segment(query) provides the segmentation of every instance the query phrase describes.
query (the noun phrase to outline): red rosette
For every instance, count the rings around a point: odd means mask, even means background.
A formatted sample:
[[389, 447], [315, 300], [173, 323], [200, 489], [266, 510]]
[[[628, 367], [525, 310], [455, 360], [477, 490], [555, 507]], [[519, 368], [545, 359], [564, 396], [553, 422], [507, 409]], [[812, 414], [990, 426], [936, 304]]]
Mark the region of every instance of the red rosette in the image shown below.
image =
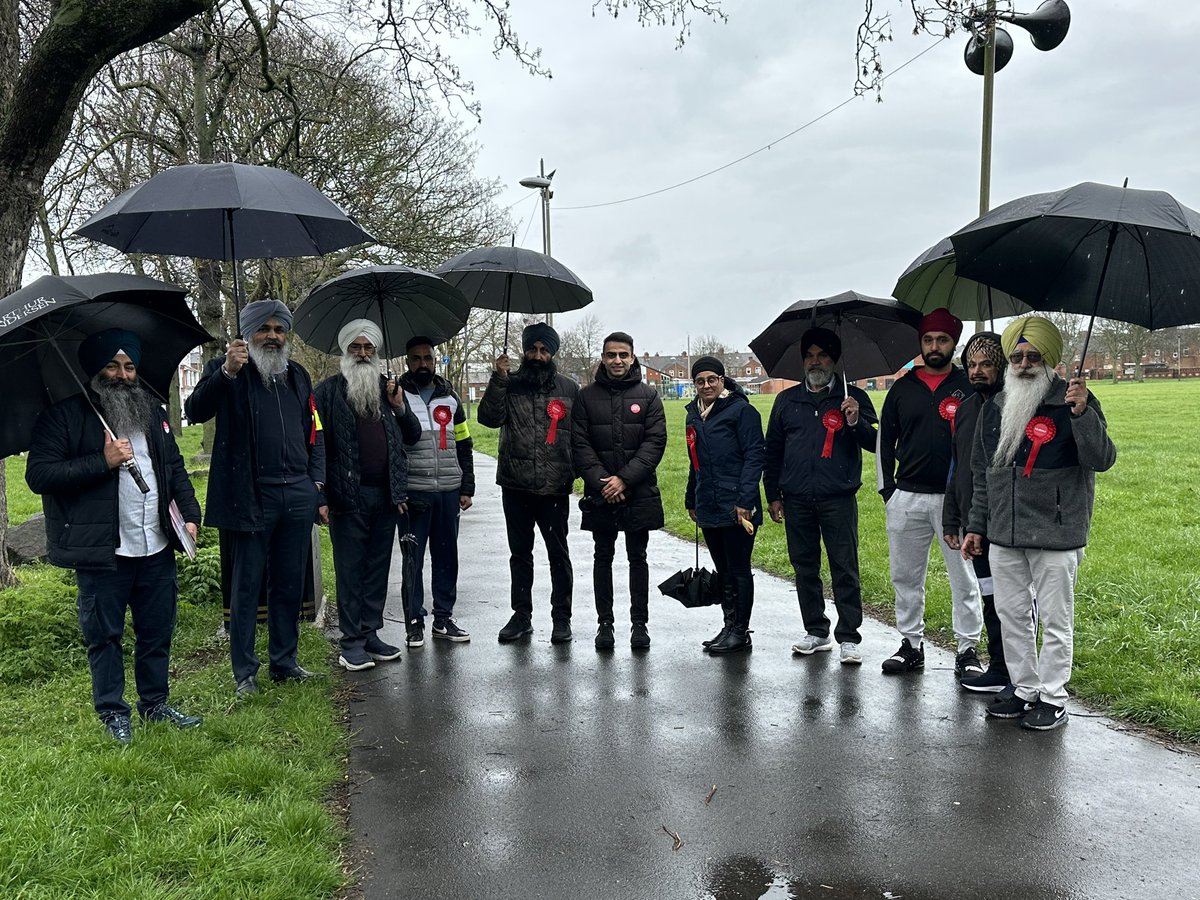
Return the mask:
[[831, 458], [834, 438], [835, 434], [845, 426], [845, 419], [840, 410], [830, 409], [823, 414], [821, 422], [826, 432], [821, 458]]
[[1056, 427], [1052, 419], [1046, 416], [1036, 416], [1026, 426], [1025, 433], [1032, 443], [1032, 447], [1029, 453], [1023, 472], [1025, 477], [1031, 477], [1032, 470], [1041, 447], [1056, 437]]
[[688, 426], [686, 430], [686, 441], [693, 470], [699, 471], [700, 467], [696, 448], [697, 436], [696, 430], [694, 426]]
[[445, 405], [439, 405], [433, 409], [432, 415], [434, 420], [440, 427], [439, 448], [443, 450], [447, 449], [447, 427], [452, 420], [452, 413], [449, 406]]
[[557, 431], [557, 426], [559, 421], [566, 417], [567, 411], [565, 404], [560, 399], [552, 399], [547, 403], [546, 412], [551, 421], [550, 427], [547, 434], [546, 443], [551, 444], [556, 443]]
[[938, 409], [939, 415], [950, 423], [952, 437], [954, 433], [955, 419], [956, 413], [961, 401], [959, 397], [953, 396], [949, 396], [940, 401]]

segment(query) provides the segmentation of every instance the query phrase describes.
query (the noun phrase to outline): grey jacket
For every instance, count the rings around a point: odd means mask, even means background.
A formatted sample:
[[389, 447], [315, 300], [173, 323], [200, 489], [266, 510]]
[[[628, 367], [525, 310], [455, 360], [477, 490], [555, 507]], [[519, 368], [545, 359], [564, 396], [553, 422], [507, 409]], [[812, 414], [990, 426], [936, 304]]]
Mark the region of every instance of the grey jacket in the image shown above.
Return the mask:
[[999, 467], [990, 464], [999, 440], [1002, 402], [988, 402], [980, 412], [972, 458], [973, 494], [966, 532], [984, 535], [991, 543], [1007, 547], [1027, 549], [1064, 550], [1079, 549], [1087, 544], [1094, 502], [1095, 472], [1109, 470], [1116, 461], [1116, 449], [1107, 433], [1107, 424], [1098, 400], [1089, 393], [1087, 410], [1076, 419], [1065, 402], [1067, 382], [1059, 378], [1035, 415], [1048, 417], [1054, 424], [1054, 436], [1040, 447], [1028, 476], [1024, 473], [1034, 444], [1028, 437], [1024, 438], [1011, 465]]

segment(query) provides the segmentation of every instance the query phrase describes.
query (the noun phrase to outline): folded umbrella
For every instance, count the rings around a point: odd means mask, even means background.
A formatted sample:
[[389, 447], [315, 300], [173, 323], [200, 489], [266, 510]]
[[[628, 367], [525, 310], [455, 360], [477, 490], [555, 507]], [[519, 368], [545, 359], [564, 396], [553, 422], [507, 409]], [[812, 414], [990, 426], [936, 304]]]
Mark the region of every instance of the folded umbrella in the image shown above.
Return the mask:
[[696, 533], [696, 564], [694, 568], [688, 568], [675, 572], [657, 586], [663, 595], [677, 599], [684, 607], [693, 608], [720, 604], [722, 599], [716, 574], [699, 566], [699, 530], [697, 526]]

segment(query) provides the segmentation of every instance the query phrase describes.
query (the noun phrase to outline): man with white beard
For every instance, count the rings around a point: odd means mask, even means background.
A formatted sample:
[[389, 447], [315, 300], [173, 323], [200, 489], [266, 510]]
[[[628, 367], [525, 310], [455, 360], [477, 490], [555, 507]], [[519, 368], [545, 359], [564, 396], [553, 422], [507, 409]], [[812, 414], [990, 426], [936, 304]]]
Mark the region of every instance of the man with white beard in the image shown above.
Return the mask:
[[325, 441], [329, 525], [336, 575], [336, 594], [341, 635], [338, 663], [350, 672], [369, 669], [377, 662], [399, 659], [401, 650], [379, 638], [387, 596], [388, 577], [399, 516], [407, 511], [408, 463], [398, 418], [405, 413], [405, 399], [396, 381], [388, 382], [381, 370], [378, 353], [384, 342], [380, 327], [365, 318], [346, 323], [337, 335], [342, 354], [339, 373], [319, 383], [314, 394]]
[[[1033, 316], [1012, 321], [1000, 339], [1009, 364], [1004, 390], [980, 412], [972, 458], [973, 496], [962, 551], [967, 560], [980, 554], [986, 537], [1008, 671], [1016, 693], [1011, 697], [999, 697], [986, 708], [991, 717], [1021, 719], [1023, 728], [1048, 731], [1066, 724], [1067, 685], [1072, 667], [1074, 591], [1077, 567], [1088, 538], [1094, 502], [1095, 472], [1111, 469], [1117, 457], [1098, 401], [1088, 390], [1084, 378], [1065, 380], [1054, 371], [1062, 356], [1062, 336], [1054, 324], [1045, 318]], [[1039, 653], [1028, 585], [1033, 582], [1042, 630], [1042, 645]]]
[[841, 664], [860, 665], [862, 608], [858, 553], [858, 510], [856, 494], [861, 484], [862, 450], [875, 452], [877, 415], [866, 393], [853, 385], [844, 392], [842, 380], [836, 377], [835, 366], [841, 356], [841, 341], [835, 333], [823, 328], [811, 328], [800, 337], [806, 372], [805, 382], [781, 392], [774, 402], [767, 429], [763, 480], [772, 521], [785, 524], [789, 557], [794, 570], [798, 599], [806, 634], [791, 649], [803, 657], [833, 649], [820, 572], [822, 538], [829, 563], [831, 584], [838, 620], [834, 635], [838, 643]]
[[279, 300], [267, 299], [245, 305], [239, 317], [240, 332], [251, 340], [232, 340], [227, 353], [210, 361], [185, 405], [187, 417], [196, 424], [216, 418], [205, 514], [207, 526], [225, 529], [233, 560], [230, 595], [230, 650], [237, 697], [259, 693], [257, 673], [261, 663], [255, 653], [256, 616], [263, 578], [267, 585], [270, 678], [276, 682], [301, 680], [314, 676], [298, 664], [297, 657], [305, 566], [309, 564], [309, 538], [314, 518], [328, 519], [324, 502], [325, 458], [322, 432], [310, 376], [303, 367], [289, 359], [287, 336], [293, 318], [290, 310]]

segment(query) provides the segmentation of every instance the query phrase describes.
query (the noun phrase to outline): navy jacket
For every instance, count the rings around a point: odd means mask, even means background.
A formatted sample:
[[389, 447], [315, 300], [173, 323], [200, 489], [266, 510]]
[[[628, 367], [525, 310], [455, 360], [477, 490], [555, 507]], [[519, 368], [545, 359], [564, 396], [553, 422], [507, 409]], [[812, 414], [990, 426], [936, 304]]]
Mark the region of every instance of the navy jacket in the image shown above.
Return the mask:
[[[849, 386], [850, 395], [859, 403], [859, 419], [854, 427], [848, 427], [840, 408], [845, 398], [842, 384], [839, 379], [825, 390], [813, 394], [803, 383], [785, 390], [776, 397], [768, 423], [764, 472], [764, 484], [768, 503], [786, 498], [810, 501], [855, 493], [861, 484], [862, 450], [874, 452], [876, 443], [876, 413], [867, 393], [854, 386]], [[828, 433], [823, 420], [827, 413], [840, 417], [841, 428], [834, 432], [829, 458], [822, 456]]]
[[730, 396], [717, 399], [706, 420], [700, 418], [698, 397], [686, 406], [686, 424], [690, 466], [685, 499], [686, 508], [695, 511], [697, 524], [703, 527], [737, 526], [735, 506], [752, 510], [752, 521], [756, 526], [762, 523], [760, 484], [763, 467], [765, 445], [760, 414], [750, 403], [742, 388], [727, 377], [724, 384]]

